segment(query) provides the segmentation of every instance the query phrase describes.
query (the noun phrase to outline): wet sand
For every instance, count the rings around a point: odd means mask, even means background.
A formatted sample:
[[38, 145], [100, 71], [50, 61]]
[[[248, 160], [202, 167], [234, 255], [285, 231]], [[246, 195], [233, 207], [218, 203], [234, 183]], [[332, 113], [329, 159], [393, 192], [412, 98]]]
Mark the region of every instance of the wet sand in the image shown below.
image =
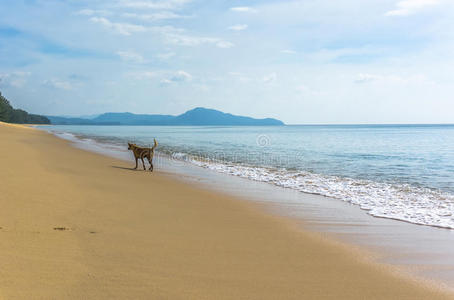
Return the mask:
[[267, 214], [253, 203], [181, 182], [163, 174], [130, 170], [130, 163], [71, 147], [68, 142], [41, 131], [0, 124], [0, 162], [2, 166], [0, 204], [0, 298], [9, 299], [322, 299], [452, 299], [452, 295], [404, 276], [392, 268], [371, 262], [365, 254], [300, 227], [291, 220]]

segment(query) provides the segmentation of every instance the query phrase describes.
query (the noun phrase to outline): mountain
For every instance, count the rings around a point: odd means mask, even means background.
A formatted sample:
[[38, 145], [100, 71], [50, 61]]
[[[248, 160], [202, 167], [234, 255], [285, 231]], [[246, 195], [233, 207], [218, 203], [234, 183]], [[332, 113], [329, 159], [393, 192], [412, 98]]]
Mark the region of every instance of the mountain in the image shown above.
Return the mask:
[[14, 109], [6, 98], [2, 96], [0, 91], [0, 121], [11, 123], [30, 124], [48, 124], [50, 123], [49, 119], [43, 116], [32, 114], [20, 109]]
[[282, 121], [270, 118], [260, 119], [255, 119], [250, 117], [238, 116], [212, 109], [198, 107], [177, 116], [153, 114], [152, 115], [127, 113], [105, 113], [91, 119], [81, 118], [74, 118], [55, 116], [47, 116], [50, 120], [52, 124], [61, 125], [176, 125], [199, 126], [214, 125], [223, 126], [270, 126], [285, 125]]
[[209, 109], [198, 107], [176, 117], [175, 120], [176, 125], [235, 125], [242, 126], [265, 125], [285, 125], [282, 121], [275, 119], [270, 118], [262, 119], [256, 119], [249, 117], [242, 116], [238, 116], [212, 109]]

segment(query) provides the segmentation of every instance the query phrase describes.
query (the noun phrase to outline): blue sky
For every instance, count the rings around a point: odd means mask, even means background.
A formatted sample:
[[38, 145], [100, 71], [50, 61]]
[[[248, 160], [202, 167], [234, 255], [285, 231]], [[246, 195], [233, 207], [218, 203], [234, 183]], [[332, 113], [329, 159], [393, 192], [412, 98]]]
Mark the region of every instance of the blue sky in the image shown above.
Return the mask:
[[254, 117], [275, 117], [291, 124], [316, 123], [454, 123], [454, 0], [309, 0], [295, 1], [103, 0], [0, 0], [0, 91], [16, 106], [35, 113], [55, 115], [87, 115], [111, 111], [120, 112], [178, 114], [197, 106], [202, 106]]

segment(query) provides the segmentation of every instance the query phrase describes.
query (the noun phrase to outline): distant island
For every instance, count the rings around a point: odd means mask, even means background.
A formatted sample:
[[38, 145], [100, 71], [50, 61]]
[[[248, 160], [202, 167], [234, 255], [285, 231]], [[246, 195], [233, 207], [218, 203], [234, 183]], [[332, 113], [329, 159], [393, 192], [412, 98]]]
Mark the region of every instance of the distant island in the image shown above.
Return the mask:
[[257, 119], [249, 117], [233, 115], [229, 113], [225, 113], [217, 110], [198, 107], [176, 116], [171, 115], [149, 114], [117, 113], [106, 113], [93, 117], [83, 117], [53, 116], [44, 116], [32, 114], [20, 109], [14, 109], [10, 103], [0, 92], [0, 121], [11, 123], [34, 124], [74, 125], [147, 125], [176, 126], [274, 126], [285, 125], [282, 121], [271, 118]]
[[176, 126], [180, 125], [193, 126], [266, 126], [274, 126], [285, 125], [282, 121], [272, 118], [258, 119], [242, 116], [238, 116], [212, 109], [198, 107], [176, 116], [169, 115], [149, 114], [117, 113], [105, 113], [93, 118], [85, 118], [81, 117], [77, 118], [58, 116], [47, 116], [51, 123], [57, 125], [147, 125]]
[[20, 109], [14, 109], [10, 103], [0, 92], [0, 121], [9, 123], [30, 124], [49, 124], [50, 120], [44, 116], [32, 114]]

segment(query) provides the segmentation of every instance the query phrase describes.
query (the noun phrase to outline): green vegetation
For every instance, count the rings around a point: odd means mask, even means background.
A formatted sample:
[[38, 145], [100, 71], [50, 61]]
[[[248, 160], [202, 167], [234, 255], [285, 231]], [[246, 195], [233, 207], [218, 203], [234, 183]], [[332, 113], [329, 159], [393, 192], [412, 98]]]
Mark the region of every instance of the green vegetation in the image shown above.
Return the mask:
[[48, 118], [43, 116], [38, 115], [30, 114], [23, 110], [19, 109], [14, 109], [6, 98], [2, 96], [0, 91], [0, 121], [5, 122], [11, 123], [32, 124], [49, 124], [50, 122]]

